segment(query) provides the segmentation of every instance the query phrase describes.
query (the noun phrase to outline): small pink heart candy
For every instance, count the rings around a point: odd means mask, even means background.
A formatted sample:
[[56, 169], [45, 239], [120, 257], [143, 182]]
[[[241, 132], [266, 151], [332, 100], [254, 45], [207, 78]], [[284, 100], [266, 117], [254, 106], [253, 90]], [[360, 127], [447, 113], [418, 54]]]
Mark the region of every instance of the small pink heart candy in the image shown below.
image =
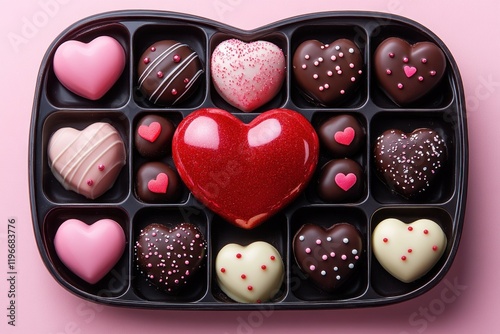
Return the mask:
[[343, 131], [339, 131], [335, 133], [334, 138], [338, 143], [346, 146], [350, 145], [353, 140], [355, 136], [355, 130], [351, 127], [346, 127]]
[[88, 43], [84, 43], [74, 40], [66, 41], [58, 47], [54, 55], [53, 64], [55, 74], [63, 86], [74, 93], [85, 98], [92, 100], [98, 100], [113, 86], [120, 76], [125, 66], [126, 58], [124, 49], [118, 41], [111, 37], [107, 36], [100, 36]]
[[357, 179], [356, 175], [353, 173], [349, 173], [346, 175], [342, 173], [338, 173], [335, 177], [335, 182], [339, 187], [345, 191], [347, 191], [356, 183]]
[[161, 133], [162, 130], [161, 125], [159, 122], [152, 122], [151, 124], [147, 125], [140, 125], [138, 129], [138, 132], [139, 136], [146, 140], [150, 142], [154, 143]]
[[151, 192], [156, 193], [163, 193], [163, 194], [167, 192], [168, 186], [169, 181], [168, 176], [166, 173], [159, 173], [156, 178], [157, 179], [150, 180], [148, 183], [148, 188]]
[[405, 74], [408, 78], [412, 77], [417, 71], [417, 69], [415, 67], [411, 66], [404, 66], [404, 70]]
[[105, 276], [116, 264], [124, 252], [126, 240], [124, 232], [122, 228], [116, 221], [109, 219], [102, 219], [90, 225], [76, 219], [69, 219], [62, 223], [56, 233], [54, 240], [54, 244], [57, 255], [67, 268], [84, 280], [91, 284], [95, 284]]

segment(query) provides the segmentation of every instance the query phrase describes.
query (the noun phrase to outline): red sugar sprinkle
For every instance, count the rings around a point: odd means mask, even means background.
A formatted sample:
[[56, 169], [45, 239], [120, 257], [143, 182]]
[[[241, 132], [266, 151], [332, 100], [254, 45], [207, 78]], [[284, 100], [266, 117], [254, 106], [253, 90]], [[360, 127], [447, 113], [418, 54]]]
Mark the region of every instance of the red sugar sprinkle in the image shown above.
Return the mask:
[[408, 249], [408, 253], [411, 253], [412, 251], [412, 249]]
[[261, 268], [262, 270], [266, 270], [267, 266], [266, 268], [266, 265], [262, 265]]
[[433, 251], [437, 251], [438, 247], [435, 245], [432, 247]]
[[143, 60], [144, 64], [148, 64], [150, 61], [151, 60], [147, 57], [146, 56]]
[[161, 78], [163, 77], [163, 72], [162, 71], [158, 71], [157, 74], [158, 77]]
[[226, 270], [225, 268], [221, 268], [220, 270], [223, 274], [224, 272], [225, 274]]
[[175, 96], [176, 94], [177, 96], [177, 91], [174, 87], [174, 89], [172, 89], [171, 94]]
[[429, 232], [426, 228], [423, 232], [424, 234], [428, 234]]
[[178, 63], [180, 61], [181, 57], [178, 55], [174, 55], [173, 57], [173, 61], [176, 63]]
[[236, 256], [238, 259], [242, 257], [243, 256], [239, 253], [237, 253]]
[[413, 229], [412, 225], [411, 227], [410, 225], [408, 228], [408, 231], [412, 231]]
[[389, 53], [389, 57], [392, 58], [394, 58], [394, 53]]
[[98, 164], [98, 169], [99, 171], [103, 171], [105, 168], [106, 167], [102, 164], [100, 164], [99, 166]]
[[87, 184], [88, 186], [92, 186], [94, 183], [95, 182], [91, 179], [89, 179], [88, 181], [87, 179]]
[[383, 242], [386, 243], [388, 242], [388, 238], [383, 238]]
[[253, 290], [253, 287], [251, 285], [246, 288], [250, 291]]
[[150, 49], [153, 53], [154, 51], [155, 53], [156, 49], [155, 47], [151, 47]]
[[273, 262], [275, 260], [275, 256], [271, 256], [270, 258]]
[[403, 255], [401, 258], [401, 260], [405, 261], [406, 260], [406, 256]]
[[246, 279], [246, 275], [244, 274], [242, 274], [241, 277], [242, 279]]

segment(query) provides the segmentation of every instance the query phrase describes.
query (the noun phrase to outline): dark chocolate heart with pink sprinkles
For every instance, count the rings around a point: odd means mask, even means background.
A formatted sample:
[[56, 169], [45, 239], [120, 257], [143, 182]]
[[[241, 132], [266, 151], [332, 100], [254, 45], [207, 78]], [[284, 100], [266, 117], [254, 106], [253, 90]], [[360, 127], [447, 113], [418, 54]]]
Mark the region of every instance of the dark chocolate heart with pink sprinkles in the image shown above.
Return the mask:
[[160, 289], [168, 293], [175, 293], [185, 286], [188, 286], [193, 276], [205, 265], [207, 244], [203, 236], [197, 227], [189, 223], [182, 223], [172, 228], [159, 224], [153, 223], [143, 229], [137, 239], [134, 247], [137, 267], [140, 272], [146, 276], [147, 280]]

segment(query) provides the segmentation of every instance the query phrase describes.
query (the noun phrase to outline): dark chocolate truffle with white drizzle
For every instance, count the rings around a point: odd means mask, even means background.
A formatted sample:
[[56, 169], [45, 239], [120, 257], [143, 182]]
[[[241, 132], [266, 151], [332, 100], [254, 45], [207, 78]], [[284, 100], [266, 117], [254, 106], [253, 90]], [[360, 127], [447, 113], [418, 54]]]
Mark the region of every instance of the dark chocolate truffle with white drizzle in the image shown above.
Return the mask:
[[138, 88], [149, 101], [155, 104], [163, 106], [172, 106], [181, 103], [190, 97], [196, 90], [199, 85], [199, 79], [202, 75], [204, 71], [200, 60], [198, 54], [187, 45], [173, 40], [164, 40], [155, 43], [146, 49], [139, 59], [138, 66]]

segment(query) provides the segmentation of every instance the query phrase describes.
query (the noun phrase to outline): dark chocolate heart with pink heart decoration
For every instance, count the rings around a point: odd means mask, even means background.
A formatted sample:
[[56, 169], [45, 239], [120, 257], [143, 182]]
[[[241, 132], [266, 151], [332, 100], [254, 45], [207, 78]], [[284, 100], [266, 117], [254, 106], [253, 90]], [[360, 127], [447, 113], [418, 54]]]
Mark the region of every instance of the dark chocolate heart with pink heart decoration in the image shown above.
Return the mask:
[[195, 225], [188, 223], [182, 223], [173, 227], [168, 227], [157, 223], [153, 223], [143, 228], [137, 239], [134, 246], [137, 269], [154, 285], [165, 292], [174, 294], [183, 288], [188, 286], [190, 282], [200, 269], [205, 265], [207, 244], [201, 232]]
[[317, 225], [311, 224], [307, 224], [301, 227], [295, 235], [293, 242], [293, 250], [296, 261], [301, 269], [315, 285], [327, 292], [332, 292], [351, 278], [357, 267], [358, 262], [363, 252], [363, 244], [361, 234], [353, 225], [346, 223], [340, 223], [327, 228]]
[[359, 83], [363, 70], [363, 58], [361, 52], [353, 41], [346, 39], [339, 39], [329, 44], [325, 44], [316, 40], [308, 40], [299, 45], [294, 54], [293, 59], [293, 71], [295, 80], [304, 93], [308, 98], [321, 105], [330, 105], [348, 95], [353, 91], [355, 86]]
[[181, 178], [197, 199], [228, 221], [242, 228], [250, 229], [260, 224], [295, 199], [306, 186], [313, 174], [318, 160], [319, 144], [315, 130], [304, 116], [294, 111], [286, 109], [274, 109], [263, 113], [247, 124], [228, 112], [220, 109], [206, 108], [191, 113], [180, 123], [174, 135], [172, 149], [174, 162]]
[[365, 144], [366, 131], [357, 118], [349, 114], [342, 114], [331, 117], [322, 123], [318, 130], [318, 136], [323, 147], [327, 149], [334, 157], [348, 157], [356, 155]]
[[377, 47], [374, 56], [375, 73], [380, 84], [390, 98], [399, 105], [407, 105], [418, 100], [424, 96], [438, 84], [445, 73], [446, 67], [446, 59], [442, 51], [436, 44], [429, 42], [420, 42], [412, 45], [406, 41], [399, 38], [392, 37], [385, 40]]

